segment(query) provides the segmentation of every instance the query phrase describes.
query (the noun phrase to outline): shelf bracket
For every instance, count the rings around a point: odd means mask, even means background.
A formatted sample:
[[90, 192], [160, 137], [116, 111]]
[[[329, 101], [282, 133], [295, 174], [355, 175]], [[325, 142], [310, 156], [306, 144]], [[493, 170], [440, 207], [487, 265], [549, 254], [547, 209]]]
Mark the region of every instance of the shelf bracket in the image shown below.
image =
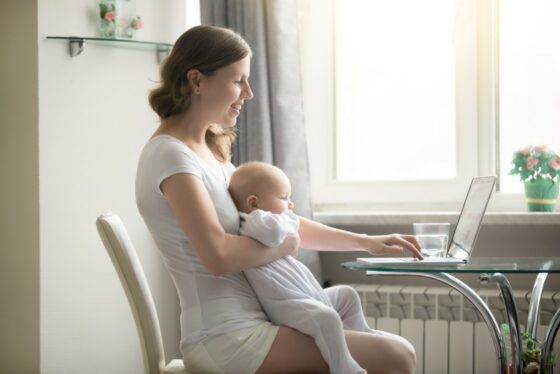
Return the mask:
[[158, 46], [157, 44], [156, 55], [156, 56], [158, 64], [161, 64], [164, 59], [169, 55], [170, 51], [171, 50], [169, 46], [159, 44]]
[[70, 56], [74, 57], [79, 55], [84, 51], [85, 47], [85, 43], [84, 39], [80, 38], [70, 38], [69, 41], [69, 50]]

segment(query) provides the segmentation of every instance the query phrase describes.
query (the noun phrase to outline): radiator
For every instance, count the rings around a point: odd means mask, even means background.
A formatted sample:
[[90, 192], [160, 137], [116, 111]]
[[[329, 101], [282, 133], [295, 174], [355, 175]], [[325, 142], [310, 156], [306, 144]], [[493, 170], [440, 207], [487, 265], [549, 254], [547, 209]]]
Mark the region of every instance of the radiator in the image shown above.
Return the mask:
[[[459, 292], [447, 287], [428, 287], [366, 284], [353, 285], [360, 296], [364, 313], [371, 328], [387, 331], [403, 336], [414, 345], [417, 355], [417, 374], [494, 374], [498, 372], [496, 353], [489, 334], [487, 326], [478, 312]], [[542, 341], [549, 321], [560, 305], [560, 292], [550, 292], [544, 291], [541, 301], [540, 325], [538, 327], [538, 338]], [[496, 318], [498, 324], [507, 323], [507, 317], [498, 289], [481, 289], [476, 292], [486, 301]], [[530, 291], [514, 291], [520, 322], [526, 322], [530, 297]], [[554, 344], [557, 360], [555, 372], [560, 373], [558, 362], [560, 358], [560, 341]], [[522, 325], [520, 331], [526, 331]]]

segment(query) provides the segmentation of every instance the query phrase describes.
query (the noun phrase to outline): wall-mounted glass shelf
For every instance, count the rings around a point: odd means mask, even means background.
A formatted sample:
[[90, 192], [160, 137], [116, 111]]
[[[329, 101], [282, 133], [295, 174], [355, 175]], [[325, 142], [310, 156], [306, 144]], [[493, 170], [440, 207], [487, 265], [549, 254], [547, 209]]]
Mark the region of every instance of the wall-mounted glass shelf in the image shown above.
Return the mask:
[[93, 37], [69, 36], [46, 36], [47, 39], [67, 40], [68, 42], [70, 55], [74, 57], [82, 53], [85, 48], [85, 42], [106, 43], [115, 43], [115, 45], [130, 46], [137, 46], [151, 48], [155, 48], [158, 63], [160, 63], [169, 53], [173, 45], [168, 43], [145, 41], [130, 39], [113, 38]]

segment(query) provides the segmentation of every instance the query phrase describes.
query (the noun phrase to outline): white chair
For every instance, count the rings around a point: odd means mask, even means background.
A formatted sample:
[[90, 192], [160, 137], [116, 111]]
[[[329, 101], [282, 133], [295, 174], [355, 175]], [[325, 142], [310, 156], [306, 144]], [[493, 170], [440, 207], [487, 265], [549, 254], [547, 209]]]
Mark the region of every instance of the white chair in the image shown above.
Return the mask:
[[132, 310], [140, 338], [143, 353], [145, 372], [150, 374], [187, 373], [181, 359], [175, 359], [166, 365], [159, 321], [153, 298], [141, 264], [129, 236], [121, 219], [115, 214], [110, 213], [97, 217], [97, 227], [99, 234], [117, 272], [128, 299], [129, 304]]

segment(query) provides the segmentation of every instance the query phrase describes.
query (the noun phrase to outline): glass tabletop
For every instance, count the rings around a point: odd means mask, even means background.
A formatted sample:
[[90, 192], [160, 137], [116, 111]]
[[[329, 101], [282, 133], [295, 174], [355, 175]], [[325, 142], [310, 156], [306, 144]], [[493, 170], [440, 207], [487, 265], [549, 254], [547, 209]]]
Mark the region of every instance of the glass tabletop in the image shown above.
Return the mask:
[[453, 265], [432, 265], [424, 264], [420, 261], [389, 265], [385, 264], [367, 264], [359, 261], [345, 262], [340, 265], [343, 267], [351, 270], [368, 271], [391, 272], [415, 272], [436, 273], [440, 272], [451, 273], [490, 273], [494, 272], [507, 273], [560, 273], [560, 258], [554, 257], [511, 257], [503, 258], [471, 258], [467, 264]]

